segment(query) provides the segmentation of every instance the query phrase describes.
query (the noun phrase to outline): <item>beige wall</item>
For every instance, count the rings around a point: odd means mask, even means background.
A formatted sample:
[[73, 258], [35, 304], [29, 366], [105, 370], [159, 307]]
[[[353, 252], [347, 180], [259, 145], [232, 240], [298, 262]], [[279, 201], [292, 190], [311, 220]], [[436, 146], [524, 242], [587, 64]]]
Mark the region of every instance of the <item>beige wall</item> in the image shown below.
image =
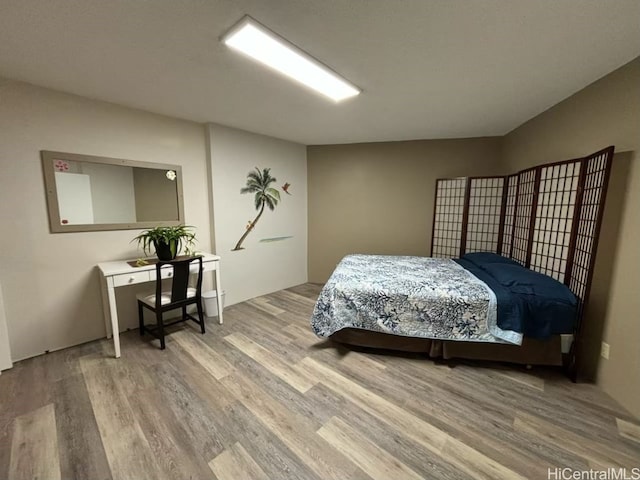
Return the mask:
[[[608, 393], [637, 416], [640, 416], [640, 317], [640, 296], [637, 289], [640, 284], [640, 258], [638, 245], [640, 236], [640, 167], [639, 162], [640, 136], [640, 57], [519, 127], [504, 138], [504, 152], [505, 169], [514, 170], [542, 163], [582, 156], [611, 144], [615, 145], [617, 152], [626, 152], [615, 157], [594, 279], [592, 297], [586, 319], [587, 336], [584, 348], [587, 373], [597, 373], [597, 383]], [[600, 340], [610, 343], [610, 360], [599, 359]]]
[[[39, 88], [22, 83], [0, 79], [0, 172], [2, 183], [0, 190], [0, 276], [13, 359], [17, 360], [101, 337], [105, 334], [98, 277], [95, 266], [98, 262], [136, 257], [142, 255], [130, 241], [138, 232], [134, 230], [54, 234], [49, 233], [44, 184], [39, 151], [43, 149], [181, 165], [184, 178], [184, 196], [186, 223], [196, 226], [200, 249], [211, 250], [204, 126]], [[125, 287], [117, 295], [122, 328], [136, 325], [134, 287]]]
[[325, 282], [342, 257], [350, 253], [414, 255], [429, 255], [430, 251], [435, 182], [436, 178], [500, 173], [500, 138], [477, 138], [472, 139], [438, 140], [374, 143], [308, 147], [309, 229], [309, 280], [313, 282]]
[[135, 213], [137, 222], [146, 221], [173, 220], [177, 221], [179, 218], [176, 181], [167, 178], [166, 171], [162, 170], [143, 168], [133, 168], [133, 181], [135, 196]]

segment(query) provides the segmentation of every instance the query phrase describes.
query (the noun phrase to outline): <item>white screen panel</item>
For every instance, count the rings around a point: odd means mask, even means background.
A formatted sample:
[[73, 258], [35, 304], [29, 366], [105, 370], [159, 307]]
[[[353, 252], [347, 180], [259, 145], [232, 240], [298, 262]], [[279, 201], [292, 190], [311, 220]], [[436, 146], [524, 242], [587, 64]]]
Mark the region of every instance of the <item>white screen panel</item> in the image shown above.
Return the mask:
[[599, 221], [603, 204], [610, 158], [611, 153], [606, 151], [598, 155], [587, 158], [581, 167], [586, 169], [584, 183], [583, 194], [579, 212], [576, 238], [569, 286], [574, 293], [584, 301], [588, 293], [593, 264], [593, 257], [598, 237]]
[[507, 177], [505, 203], [506, 201], [505, 210], [502, 245], [500, 253], [506, 257], [511, 257], [515, 213], [518, 179], [518, 175], [512, 175]]
[[564, 282], [570, 250], [570, 242], [581, 167], [581, 161], [565, 163], [542, 167], [536, 212], [530, 268]]
[[492, 178], [470, 178], [469, 208], [467, 222], [466, 246], [465, 253], [480, 252], [497, 252], [499, 235], [504, 183], [504, 177], [496, 177]]
[[532, 213], [535, 194], [535, 189], [536, 169], [519, 172], [518, 187], [514, 219], [513, 240], [512, 244], [511, 257], [523, 265], [527, 265], [527, 257], [530, 229], [530, 224]]
[[462, 232], [465, 197], [467, 182], [467, 178], [458, 178], [454, 179], [437, 179], [436, 188], [435, 209], [433, 230], [432, 249], [432, 257], [451, 258], [459, 257]]

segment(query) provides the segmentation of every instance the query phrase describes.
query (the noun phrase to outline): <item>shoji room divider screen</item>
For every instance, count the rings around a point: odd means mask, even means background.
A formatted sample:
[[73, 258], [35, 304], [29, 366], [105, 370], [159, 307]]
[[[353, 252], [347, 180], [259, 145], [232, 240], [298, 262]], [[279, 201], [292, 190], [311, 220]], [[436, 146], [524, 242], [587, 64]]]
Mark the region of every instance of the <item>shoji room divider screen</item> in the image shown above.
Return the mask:
[[451, 258], [474, 252], [494, 252], [514, 260], [528, 268], [550, 276], [567, 285], [580, 300], [576, 339], [580, 337], [582, 312], [589, 296], [597, 246], [614, 148], [612, 146], [583, 158], [541, 165], [505, 177], [469, 177], [437, 180], [433, 224], [431, 253], [433, 257]]

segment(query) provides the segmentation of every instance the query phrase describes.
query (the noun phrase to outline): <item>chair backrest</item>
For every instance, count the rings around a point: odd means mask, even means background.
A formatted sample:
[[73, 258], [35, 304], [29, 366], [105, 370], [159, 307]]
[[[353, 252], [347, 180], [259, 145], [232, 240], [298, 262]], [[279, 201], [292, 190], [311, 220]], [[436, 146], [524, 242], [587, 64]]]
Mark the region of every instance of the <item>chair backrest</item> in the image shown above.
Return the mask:
[[[197, 273], [196, 290], [196, 294], [194, 298], [199, 298], [201, 294], [203, 265], [201, 256], [184, 259], [165, 261], [159, 261], [156, 265], [156, 306], [160, 306], [161, 302], [162, 286], [162, 276], [163, 268], [172, 268], [171, 304], [177, 302], [187, 299], [187, 292], [190, 273]], [[196, 272], [191, 272], [191, 266], [195, 261], [198, 267]]]

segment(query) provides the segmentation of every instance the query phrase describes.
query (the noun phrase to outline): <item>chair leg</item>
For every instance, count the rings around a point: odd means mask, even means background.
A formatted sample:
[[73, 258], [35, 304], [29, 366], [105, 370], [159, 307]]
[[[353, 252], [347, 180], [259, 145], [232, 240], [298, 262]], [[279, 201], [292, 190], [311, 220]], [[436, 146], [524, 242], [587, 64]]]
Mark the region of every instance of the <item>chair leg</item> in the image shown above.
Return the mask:
[[139, 330], [140, 336], [144, 336], [144, 323], [143, 308], [142, 304], [139, 300], [138, 302], [138, 306], [139, 326]]
[[199, 321], [201, 329], [201, 333], [205, 335], [205, 327], [203, 311], [202, 302], [201, 300], [197, 302], [196, 303]]
[[182, 308], [182, 320], [187, 320], [187, 308], [188, 307], [184, 306]]
[[157, 312], [156, 310], [156, 314], [158, 329], [159, 338], [160, 340], [161, 350], [165, 350], [165, 336], [163, 320], [162, 311], [158, 310]]

